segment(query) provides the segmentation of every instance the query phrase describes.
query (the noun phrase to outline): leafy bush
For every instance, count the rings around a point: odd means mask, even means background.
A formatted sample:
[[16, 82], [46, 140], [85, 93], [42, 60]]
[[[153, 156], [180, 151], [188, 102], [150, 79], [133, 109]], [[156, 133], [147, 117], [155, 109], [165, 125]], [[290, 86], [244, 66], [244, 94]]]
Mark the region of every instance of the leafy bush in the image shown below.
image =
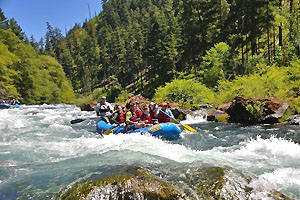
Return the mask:
[[212, 88], [213, 88], [217, 85], [219, 80], [225, 80], [226, 77], [228, 77], [227, 73], [232, 70], [231, 69], [227, 69], [229, 65], [230, 59], [230, 48], [226, 43], [222, 42], [215, 44], [210, 50], [206, 51], [206, 55], [203, 58], [203, 62], [201, 66], [200, 67], [201, 71], [199, 73], [200, 76], [202, 76], [203, 81], [207, 87]]
[[[220, 81], [217, 90], [218, 90], [217, 94], [218, 98], [213, 102], [217, 105], [223, 103], [229, 102], [237, 96], [243, 96], [247, 98], [254, 97], [276, 97], [281, 100], [290, 101], [290, 98], [299, 96], [298, 92], [300, 87], [300, 76], [294, 66], [286, 67], [268, 66], [264, 64], [258, 64], [256, 73], [246, 76], [238, 77], [231, 82], [227, 81]], [[297, 100], [294, 102], [297, 103]]]
[[128, 90], [122, 90], [119, 95], [115, 100], [115, 102], [120, 104], [124, 104], [125, 102], [128, 98], [130, 94], [126, 91]]
[[157, 101], [161, 102], [166, 100], [170, 100], [176, 103], [178, 103], [184, 106], [185, 105], [190, 105], [202, 103], [211, 103], [214, 98], [214, 94], [212, 91], [202, 84], [193, 79], [187, 80], [183, 79], [179, 80], [178, 79], [171, 82], [172, 83], [167, 83], [165, 87], [160, 87], [156, 90], [154, 98]]

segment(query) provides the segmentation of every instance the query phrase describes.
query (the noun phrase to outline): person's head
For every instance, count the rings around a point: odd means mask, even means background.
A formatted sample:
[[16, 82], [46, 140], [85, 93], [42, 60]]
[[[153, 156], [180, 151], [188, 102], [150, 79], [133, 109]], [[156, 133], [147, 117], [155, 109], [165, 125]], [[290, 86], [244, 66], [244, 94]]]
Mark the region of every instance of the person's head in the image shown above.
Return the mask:
[[118, 105], [116, 109], [117, 111], [122, 112], [123, 110], [122, 106], [120, 105]]
[[101, 103], [105, 103], [106, 102], [106, 98], [107, 97], [103, 96], [101, 98]]
[[156, 104], [154, 102], [150, 102], [149, 106], [150, 110], [154, 110], [156, 108]]
[[146, 114], [150, 113], [148, 112], [150, 111], [148, 106], [146, 106], [143, 108], [143, 112]]
[[162, 110], [166, 111], [166, 110], [168, 107], [168, 103], [164, 102], [162, 103], [161, 104]]
[[115, 104], [114, 109], [115, 110], [117, 110], [119, 105], [120, 104]]
[[136, 108], [136, 104], [137, 103], [133, 102], [131, 103], [130, 104], [130, 109], [131, 111], [135, 111], [137, 107]]

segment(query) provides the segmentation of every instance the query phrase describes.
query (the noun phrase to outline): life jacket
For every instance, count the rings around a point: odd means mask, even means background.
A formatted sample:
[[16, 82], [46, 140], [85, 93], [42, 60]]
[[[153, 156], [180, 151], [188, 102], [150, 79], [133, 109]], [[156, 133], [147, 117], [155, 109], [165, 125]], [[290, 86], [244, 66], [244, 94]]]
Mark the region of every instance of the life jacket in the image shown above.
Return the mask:
[[120, 123], [126, 122], [125, 121], [125, 119], [124, 112], [120, 113], [118, 113], [118, 116], [116, 120], [117, 121]]
[[125, 114], [124, 112], [124, 116], [126, 116], [127, 112], [130, 112], [132, 113], [132, 116], [129, 120], [133, 122], [137, 122], [137, 117], [136, 112], [133, 112], [129, 110], [129, 111], [128, 110]]
[[145, 121], [147, 125], [148, 124], [151, 123], [151, 117], [149, 114], [147, 117], [147, 115], [143, 113], [142, 118], [141, 116], [141, 121]]
[[100, 113], [104, 113], [110, 111], [110, 109], [108, 105], [100, 103], [99, 113], [100, 111]]
[[158, 116], [158, 119], [159, 123], [165, 123], [170, 122], [170, 117], [164, 113], [162, 112], [160, 112]]
[[155, 116], [155, 112], [152, 110], [150, 110], [150, 115], [151, 119], [156, 119]]
[[143, 113], [143, 111], [139, 108], [137, 108], [135, 112], [137, 116], [137, 118], [140, 118], [141, 120]]

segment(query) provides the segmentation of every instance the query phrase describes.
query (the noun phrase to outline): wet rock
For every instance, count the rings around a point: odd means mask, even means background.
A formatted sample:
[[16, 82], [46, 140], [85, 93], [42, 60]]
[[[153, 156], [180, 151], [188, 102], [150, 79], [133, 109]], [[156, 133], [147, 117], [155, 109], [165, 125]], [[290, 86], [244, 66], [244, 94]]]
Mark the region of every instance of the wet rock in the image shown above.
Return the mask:
[[136, 167], [125, 170], [119, 172], [119, 173], [100, 179], [92, 181], [87, 181], [80, 184], [72, 187], [66, 194], [60, 194], [59, 199], [86, 199], [90, 200], [115, 199], [159, 199], [164, 200], [183, 199], [187, 199], [180, 189], [172, 185], [162, 181], [153, 176], [148, 174], [143, 169]]
[[191, 188], [188, 190], [184, 190], [185, 194], [191, 199], [204, 199], [208, 200], [221, 199], [231, 200], [248, 199], [275, 199], [277, 200], [282, 199], [286, 200], [290, 199], [281, 193], [273, 189], [269, 189], [269, 185], [259, 185], [250, 177], [241, 173], [232, 171], [232, 170], [219, 167], [209, 166], [202, 165], [197, 167], [189, 168], [183, 175], [186, 185]]
[[229, 122], [248, 124], [272, 124], [281, 122], [285, 120], [290, 113], [289, 105], [286, 103], [273, 97], [269, 98], [252, 98], [248, 99], [241, 97], [236, 97], [231, 103], [231, 104], [226, 111], [229, 115]]
[[217, 110], [224, 111], [224, 112], [230, 107], [231, 103], [226, 103], [228, 104], [222, 104], [218, 106]]
[[[252, 178], [239, 172], [229, 169], [196, 162], [187, 165], [179, 167], [177, 166], [165, 168], [163, 165], [157, 166], [151, 166], [147, 171], [138, 167], [131, 167], [127, 168], [108, 176], [98, 179], [84, 181], [61, 193], [57, 197], [57, 199], [91, 199], [95, 200], [112, 199], [128, 200], [131, 199], [144, 200], [168, 199], [172, 200], [189, 199], [203, 199], [207, 200], [222, 199], [230, 200], [249, 199], [274, 199], [278, 200], [282, 199], [289, 200], [289, 198], [274, 189], [267, 183], [260, 182], [259, 184]], [[150, 171], [155, 174], [155, 175], [150, 174]]]
[[185, 120], [186, 118], [187, 113], [188, 111], [178, 107], [172, 107], [171, 110], [175, 118], [179, 120]]
[[229, 118], [228, 114], [223, 111], [219, 110], [212, 109], [208, 111], [207, 116], [207, 121], [222, 122], [227, 122], [228, 120], [228, 116]]
[[294, 116], [290, 116], [285, 122], [285, 124], [294, 125], [300, 125], [300, 115], [292, 115]]

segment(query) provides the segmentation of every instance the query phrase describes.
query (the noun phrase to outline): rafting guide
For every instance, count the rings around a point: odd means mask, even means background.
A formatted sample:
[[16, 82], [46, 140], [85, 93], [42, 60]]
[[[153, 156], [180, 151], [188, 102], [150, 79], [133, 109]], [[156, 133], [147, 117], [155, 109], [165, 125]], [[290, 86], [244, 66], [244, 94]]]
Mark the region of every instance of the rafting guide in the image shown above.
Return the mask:
[[112, 116], [113, 108], [111, 104], [107, 102], [106, 101], [106, 97], [104, 96], [102, 97], [101, 98], [100, 103], [98, 103], [95, 109], [97, 116], [99, 116], [100, 119], [108, 123], [109, 123], [109, 120]]

